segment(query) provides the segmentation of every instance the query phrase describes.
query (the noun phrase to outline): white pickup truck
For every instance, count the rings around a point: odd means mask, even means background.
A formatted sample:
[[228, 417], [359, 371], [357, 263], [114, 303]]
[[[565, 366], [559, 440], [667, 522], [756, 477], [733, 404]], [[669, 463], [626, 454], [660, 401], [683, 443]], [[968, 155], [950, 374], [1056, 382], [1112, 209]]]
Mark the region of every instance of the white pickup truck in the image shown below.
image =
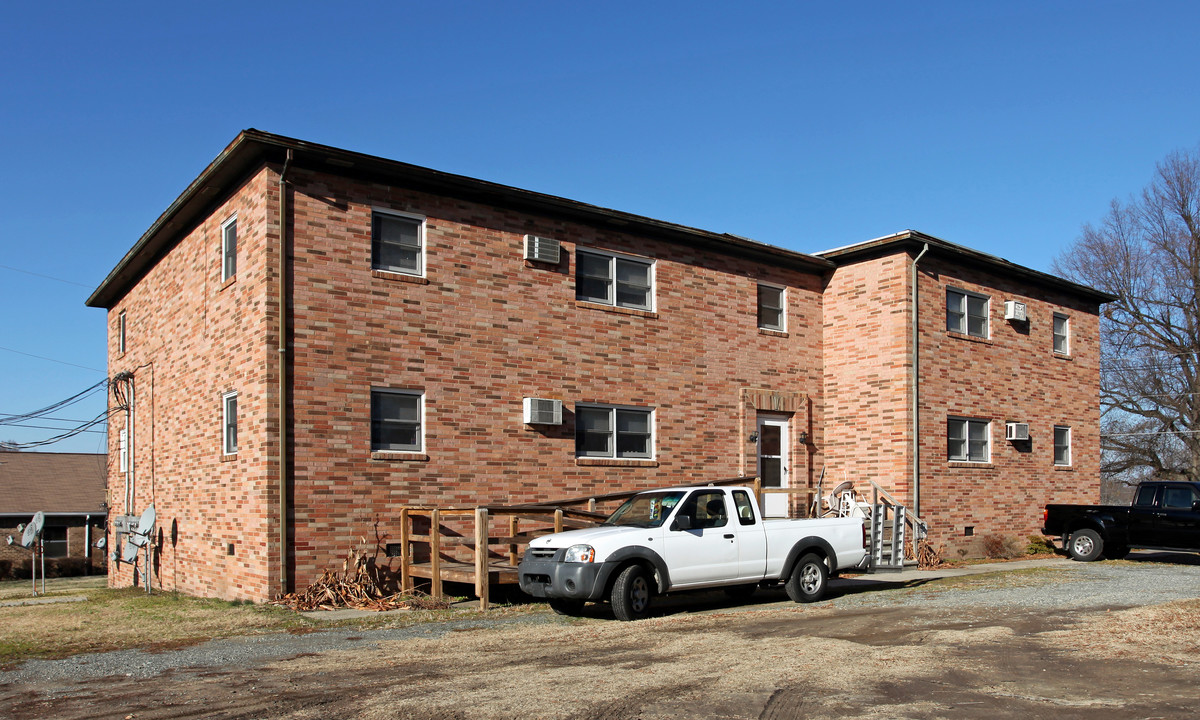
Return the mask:
[[622, 621], [645, 617], [655, 594], [724, 586], [731, 595], [749, 596], [760, 583], [784, 583], [789, 597], [797, 602], [816, 602], [825, 594], [828, 578], [846, 568], [865, 567], [867, 562], [862, 518], [782, 519], [763, 520], [749, 488], [704, 486], [648, 491], [626, 500], [601, 526], [542, 536], [531, 541], [518, 569], [521, 590], [533, 597], [546, 598], [557, 613], [578, 614], [585, 602], [609, 600], [615, 616]]

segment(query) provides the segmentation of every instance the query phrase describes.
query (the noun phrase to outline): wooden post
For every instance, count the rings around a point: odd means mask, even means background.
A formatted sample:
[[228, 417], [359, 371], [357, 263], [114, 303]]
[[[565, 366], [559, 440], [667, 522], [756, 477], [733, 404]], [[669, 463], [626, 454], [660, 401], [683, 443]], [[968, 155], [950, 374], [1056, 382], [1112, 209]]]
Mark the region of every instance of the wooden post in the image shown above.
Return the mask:
[[[519, 563], [518, 545], [514, 539], [509, 546], [509, 564], [516, 567]], [[512, 514], [509, 521], [509, 536], [514, 538], [518, 535], [519, 527], [519, 518]]]
[[401, 563], [400, 571], [401, 577], [401, 592], [410, 592], [413, 588], [413, 579], [411, 573], [412, 552], [410, 544], [410, 537], [411, 533], [409, 508], [405, 507], [400, 510], [400, 529]]
[[430, 519], [431, 582], [432, 581], [431, 593], [434, 598], [439, 600], [443, 599], [442, 585], [440, 551], [440, 511], [436, 508], [431, 511]]
[[489, 588], [488, 558], [489, 552], [489, 518], [487, 508], [476, 508], [475, 517], [475, 567], [476, 577], [475, 590], [480, 602], [480, 610], [488, 610]]
[[554, 527], [556, 533], [563, 531], [563, 511], [561, 507], [556, 508], [554, 516]]

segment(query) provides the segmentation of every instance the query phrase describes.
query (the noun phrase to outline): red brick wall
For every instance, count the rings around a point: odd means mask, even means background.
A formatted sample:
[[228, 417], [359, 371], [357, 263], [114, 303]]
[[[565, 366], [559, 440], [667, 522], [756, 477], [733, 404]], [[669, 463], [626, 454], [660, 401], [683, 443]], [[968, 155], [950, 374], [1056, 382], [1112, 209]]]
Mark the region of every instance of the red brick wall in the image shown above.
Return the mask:
[[[260, 170], [217, 206], [201, 225], [191, 230], [109, 312], [109, 377], [125, 371], [135, 372], [136, 435], [134, 445], [136, 498], [129, 512], [138, 516], [151, 503], [155, 503], [163, 545], [153, 585], [169, 590], [228, 598], [266, 599], [270, 592], [268, 567], [275, 552], [271, 546], [275, 497], [270, 491], [272, 446], [265, 431], [274, 418], [273, 364], [276, 354], [271, 322], [277, 213], [267, 194], [274, 191], [271, 172]], [[119, 472], [119, 436], [127, 421], [126, 413], [116, 413], [109, 424], [109, 519], [124, 512], [125, 475]], [[230, 390], [239, 392], [239, 446], [237, 456], [223, 457], [221, 450], [221, 396]], [[222, 283], [220, 225], [235, 211], [238, 216], [238, 265], [235, 277]], [[126, 564], [110, 568], [110, 585], [123, 586], [133, 582], [133, 570]], [[116, 330], [120, 311], [126, 311], [126, 353], [119, 353]], [[234, 543], [234, 555], [227, 555], [228, 543]]]
[[[819, 436], [821, 284], [817, 276], [630, 235], [412, 192], [298, 172], [295, 177], [295, 500], [296, 580], [302, 584], [341, 560], [360, 536], [372, 537], [374, 522], [395, 540], [397, 508], [408, 503], [506, 503], [716, 479], [755, 472], [753, 401], [742, 403], [744, 387], [798, 395], [793, 433], [802, 428]], [[654, 462], [602, 462], [575, 459], [573, 411], [576, 401], [654, 407], [657, 437]], [[656, 313], [621, 312], [575, 301], [575, 248], [594, 247], [655, 259]], [[419, 283], [373, 276], [371, 269], [371, 206], [427, 215], [427, 279]], [[372, 387], [421, 389], [425, 392], [427, 454], [416, 459], [370, 454], [370, 391]], [[757, 330], [757, 280], [788, 285], [788, 333], [782, 337]], [[561, 398], [566, 412], [561, 428], [532, 427], [522, 423], [522, 397]], [[561, 240], [565, 257], [557, 268], [523, 261], [523, 235], [529, 232]], [[811, 466], [806, 448], [794, 449], [792, 473], [803, 484]]]
[[827, 464], [825, 490], [845, 480], [854, 481], [857, 490], [869, 494], [869, 478], [888, 490], [901, 502], [907, 502], [910, 455], [909, 337], [908, 258], [902, 254], [837, 268], [826, 287], [824, 305], [826, 437]]
[[[929, 523], [931, 541], [978, 555], [978, 538], [991, 533], [1024, 538], [1039, 531], [1043, 505], [1054, 502], [1097, 502], [1099, 483], [1098, 315], [1096, 306], [929, 255], [920, 263], [921, 370], [920, 515]], [[911, 323], [909, 271], [911, 256], [900, 253], [844, 265], [834, 272], [825, 296], [826, 392], [829, 477], [855, 479], [860, 490], [868, 491], [867, 479], [874, 480], [911, 508]], [[947, 331], [946, 294], [948, 287], [990, 296], [989, 339], [982, 340]], [[985, 463], [949, 462], [947, 434], [949, 417], [976, 418], [991, 421], [991, 462]], [[1059, 311], [1071, 319], [1071, 354], [1066, 358], [1052, 352], [1052, 316]], [[1072, 466], [1064, 468], [1053, 464], [1053, 426], [1072, 427]], [[1027, 444], [1005, 441], [1005, 421], [1029, 422], [1031, 439]], [[1028, 305], [1028, 324], [1004, 321], [1004, 300], [1020, 300]]]
[[[1099, 335], [1097, 306], [1060, 293], [1032, 288], [1026, 283], [927, 257], [920, 263], [921, 327], [922, 514], [932, 525], [935, 540], [978, 553], [978, 541], [965, 535], [967, 526], [973, 527], [975, 538], [992, 533], [1024, 538], [1040, 530], [1043, 506], [1048, 503], [1099, 502]], [[991, 420], [991, 462], [986, 464], [949, 462], [947, 446], [947, 420], [951, 415]], [[989, 340], [980, 340], [947, 331], [946, 287], [978, 293], [990, 297]], [[1072, 465], [1066, 468], [1054, 466], [1053, 429], [1056, 424], [1072, 427]], [[1064, 358], [1053, 353], [1052, 318], [1056, 311], [1070, 316], [1071, 354]], [[1031, 439], [1027, 444], [1005, 441], [1005, 421], [1029, 422]], [[1004, 301], [1024, 301], [1028, 312], [1027, 323], [1004, 321]]]

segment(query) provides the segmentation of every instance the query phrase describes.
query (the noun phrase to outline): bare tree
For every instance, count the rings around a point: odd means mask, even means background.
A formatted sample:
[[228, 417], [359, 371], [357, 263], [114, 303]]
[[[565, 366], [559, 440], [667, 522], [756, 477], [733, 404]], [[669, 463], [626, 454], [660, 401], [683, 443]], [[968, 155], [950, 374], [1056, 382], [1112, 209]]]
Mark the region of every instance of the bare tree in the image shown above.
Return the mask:
[[1116, 295], [1117, 300], [1104, 306], [1101, 316], [1102, 471], [1106, 479], [1132, 482], [1149, 477], [1200, 480], [1200, 203], [1200, 150], [1174, 152], [1157, 165], [1153, 179], [1140, 195], [1124, 203], [1114, 200], [1108, 214], [1099, 226], [1085, 225], [1080, 238], [1052, 264], [1057, 273]]

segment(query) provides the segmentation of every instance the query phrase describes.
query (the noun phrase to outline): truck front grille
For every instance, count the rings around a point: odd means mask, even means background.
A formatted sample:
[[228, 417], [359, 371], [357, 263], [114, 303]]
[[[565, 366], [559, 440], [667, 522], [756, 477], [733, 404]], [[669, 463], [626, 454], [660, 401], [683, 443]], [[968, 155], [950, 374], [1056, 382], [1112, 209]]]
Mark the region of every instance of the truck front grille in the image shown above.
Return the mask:
[[544, 560], [552, 560], [558, 551], [556, 548], [530, 548], [528, 554], [531, 559]]

